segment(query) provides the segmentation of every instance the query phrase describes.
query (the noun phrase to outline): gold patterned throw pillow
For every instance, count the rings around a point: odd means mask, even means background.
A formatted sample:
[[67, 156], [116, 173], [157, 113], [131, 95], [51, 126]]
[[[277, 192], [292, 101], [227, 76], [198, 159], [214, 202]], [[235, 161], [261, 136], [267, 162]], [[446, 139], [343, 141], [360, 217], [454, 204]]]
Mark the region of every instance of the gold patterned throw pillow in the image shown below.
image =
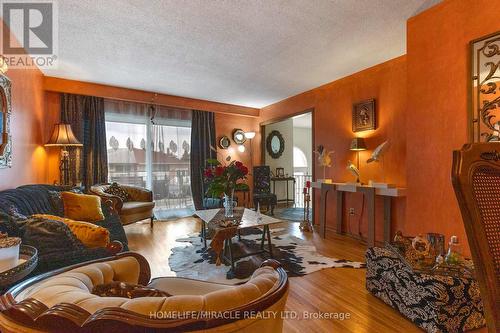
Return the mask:
[[62, 192], [61, 196], [63, 200], [64, 212], [64, 216], [67, 218], [78, 221], [93, 222], [104, 220], [104, 215], [101, 208], [101, 199], [99, 196], [93, 195], [78, 194], [70, 192]]
[[117, 196], [124, 202], [126, 202], [130, 200], [130, 196], [126, 190], [118, 184], [119, 183], [114, 182], [105, 190], [104, 191], [104, 192], [112, 195]]
[[36, 214], [31, 217], [62, 222], [66, 224], [71, 231], [75, 236], [78, 239], [87, 247], [89, 248], [106, 247], [110, 242], [109, 231], [105, 228], [95, 225], [91, 223], [80, 221], [75, 221], [70, 219], [48, 214]]

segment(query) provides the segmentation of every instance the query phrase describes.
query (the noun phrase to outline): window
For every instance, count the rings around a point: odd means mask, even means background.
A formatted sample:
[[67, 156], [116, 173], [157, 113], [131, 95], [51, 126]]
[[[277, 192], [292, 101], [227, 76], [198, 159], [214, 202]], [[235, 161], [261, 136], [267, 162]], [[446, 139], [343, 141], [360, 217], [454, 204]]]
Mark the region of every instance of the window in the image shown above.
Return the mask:
[[163, 219], [176, 216], [188, 216], [194, 211], [190, 185], [190, 139], [191, 131], [190, 112], [184, 110], [168, 109], [155, 109], [152, 122], [151, 109], [146, 105], [117, 101], [106, 100], [105, 104], [106, 116], [106, 129], [108, 153], [108, 177], [110, 182], [139, 186], [152, 190], [155, 203], [155, 217]]
[[308, 166], [307, 159], [303, 151], [299, 148], [294, 146], [293, 149], [293, 164], [294, 168], [307, 168]]

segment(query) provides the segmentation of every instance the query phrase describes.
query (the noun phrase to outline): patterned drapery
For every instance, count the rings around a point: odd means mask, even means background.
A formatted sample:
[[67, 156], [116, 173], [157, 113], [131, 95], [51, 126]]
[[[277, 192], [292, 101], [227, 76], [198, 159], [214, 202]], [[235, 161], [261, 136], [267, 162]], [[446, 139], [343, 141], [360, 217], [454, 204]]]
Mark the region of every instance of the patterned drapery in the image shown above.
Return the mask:
[[69, 94], [61, 94], [61, 122], [70, 124], [75, 135], [83, 145], [81, 154], [81, 158], [74, 159], [70, 168], [70, 178], [73, 182], [77, 182], [81, 180], [82, 184], [86, 189], [95, 184], [107, 182], [108, 173], [106, 143], [106, 136], [104, 102], [103, 98], [98, 97]]
[[193, 197], [193, 201], [196, 209], [199, 210], [203, 208], [204, 187], [203, 172], [207, 159], [211, 158], [215, 158], [216, 154], [210, 147], [216, 147], [216, 138], [214, 113], [210, 112], [192, 110], [192, 117], [191, 144], [191, 169], [191, 189]]

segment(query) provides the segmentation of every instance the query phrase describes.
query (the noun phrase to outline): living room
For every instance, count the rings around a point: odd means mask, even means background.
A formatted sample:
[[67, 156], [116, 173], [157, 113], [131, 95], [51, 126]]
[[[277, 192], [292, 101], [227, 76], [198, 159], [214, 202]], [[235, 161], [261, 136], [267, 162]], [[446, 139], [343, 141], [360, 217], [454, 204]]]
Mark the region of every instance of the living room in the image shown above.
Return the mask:
[[307, 329], [319, 332], [500, 332], [499, 242], [500, 224], [500, 104], [497, 97], [500, 55], [500, 1], [471, 0], [279, 1], [46, 1], [38, 5], [29, 1], [3, 1], [0, 132], [0, 268], [0, 331], [5, 332], [117, 331], [132, 332], [154, 331], [297, 332]]

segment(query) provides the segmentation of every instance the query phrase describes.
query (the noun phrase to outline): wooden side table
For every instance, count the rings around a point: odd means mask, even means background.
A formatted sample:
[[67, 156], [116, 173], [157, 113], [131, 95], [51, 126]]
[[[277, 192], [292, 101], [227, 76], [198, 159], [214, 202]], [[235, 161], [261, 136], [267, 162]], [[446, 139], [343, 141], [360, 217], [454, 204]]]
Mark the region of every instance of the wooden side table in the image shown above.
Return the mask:
[[[286, 206], [288, 207], [288, 203], [290, 202], [295, 203], [295, 184], [296, 180], [295, 177], [272, 177], [271, 180], [273, 184], [273, 194], [275, 194], [276, 182], [285, 182], [286, 188], [286, 199], [278, 199], [277, 202], [286, 202]], [[292, 199], [289, 198], [289, 189], [288, 182], [289, 182], [291, 181], [293, 182], [292, 187]]]
[[319, 183], [315, 182], [312, 187], [320, 190], [320, 228], [319, 232], [321, 237], [325, 238], [326, 232], [326, 210], [328, 193], [331, 191], [336, 191], [336, 205], [337, 209], [336, 216], [336, 230], [338, 234], [343, 234], [343, 210], [344, 196], [345, 192], [349, 192], [354, 193], [358, 192], [364, 194], [367, 202], [368, 228], [368, 247], [375, 246], [375, 218], [376, 214], [375, 207], [375, 200], [377, 196], [383, 197], [384, 203], [384, 241], [387, 242], [391, 240], [392, 208], [392, 199], [396, 197], [402, 197], [406, 196], [406, 188], [378, 188], [371, 186], [346, 183]]

